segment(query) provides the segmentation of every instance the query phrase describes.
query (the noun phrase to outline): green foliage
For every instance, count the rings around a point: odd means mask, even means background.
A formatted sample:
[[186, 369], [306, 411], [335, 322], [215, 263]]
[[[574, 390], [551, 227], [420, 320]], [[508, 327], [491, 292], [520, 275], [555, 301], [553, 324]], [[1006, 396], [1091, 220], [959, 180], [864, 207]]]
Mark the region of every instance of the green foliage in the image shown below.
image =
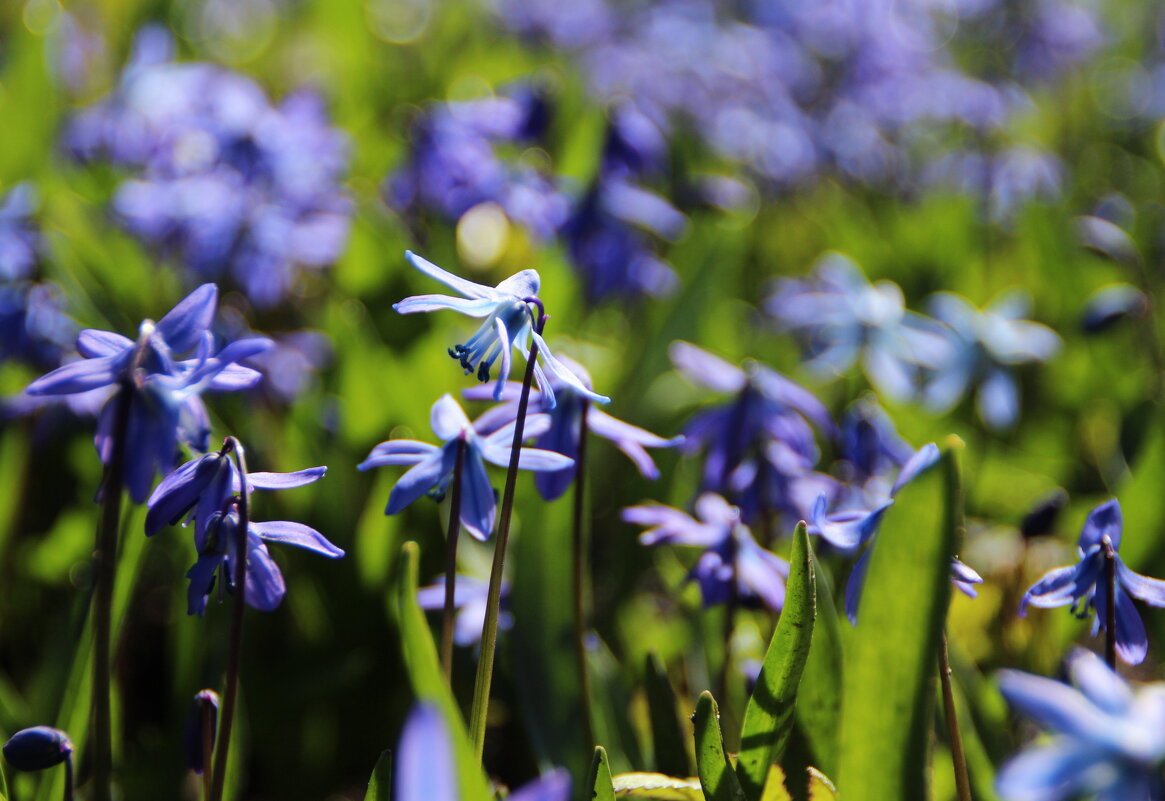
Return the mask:
[[364, 801], [391, 801], [392, 795], [392, 754], [391, 750], [385, 750], [378, 759], [368, 783], [368, 787], [364, 797]]
[[698, 699], [695, 716], [696, 757], [697, 771], [706, 801], [744, 801], [745, 796], [724, 747], [724, 741], [720, 726], [720, 717], [718, 707], [710, 692], [704, 691]]
[[779, 761], [794, 724], [794, 712], [801, 676], [811, 649], [816, 611], [814, 567], [805, 524], [801, 521], [794, 532], [785, 603], [754, 690], [745, 710], [736, 772], [745, 794], [750, 798], [759, 797], [767, 779], [770, 765]]
[[602, 746], [596, 746], [594, 751], [586, 785], [592, 788], [591, 798], [595, 801], [615, 801], [615, 792], [610, 767], [606, 751]]
[[654, 652], [650, 652], [645, 661], [645, 686], [649, 709], [655, 769], [663, 774], [684, 776], [691, 775], [693, 771], [686, 738], [680, 726], [677, 714], [677, 698], [663, 664]]

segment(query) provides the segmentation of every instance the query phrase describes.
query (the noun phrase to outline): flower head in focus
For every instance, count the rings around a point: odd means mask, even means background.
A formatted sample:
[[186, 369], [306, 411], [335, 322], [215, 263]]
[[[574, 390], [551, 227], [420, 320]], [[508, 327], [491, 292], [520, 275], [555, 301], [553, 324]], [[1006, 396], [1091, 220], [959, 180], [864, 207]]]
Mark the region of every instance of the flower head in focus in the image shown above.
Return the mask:
[[1088, 796], [1103, 801], [1160, 801], [1165, 795], [1161, 772], [1165, 759], [1165, 685], [1157, 682], [1134, 690], [1093, 653], [1077, 649], [1068, 656], [1068, 671], [1075, 688], [1050, 679], [1011, 670], [999, 671], [999, 689], [1010, 704], [1053, 736], [1017, 754], [1001, 768], [996, 778], [996, 792], [1008, 801], [1063, 801]]
[[1120, 546], [1123, 524], [1119, 501], [1112, 499], [1092, 510], [1085, 522], [1078, 541], [1078, 564], [1053, 569], [1027, 590], [1021, 603], [1020, 616], [1025, 615], [1028, 604], [1045, 608], [1070, 605], [1074, 613], [1082, 617], [1095, 610], [1093, 633], [1105, 628], [1107, 617], [1107, 594], [1104, 585], [1107, 554], [1115, 561], [1115, 642], [1117, 655], [1128, 664], [1140, 664], [1147, 654], [1148, 642], [1144, 626], [1130, 596], [1156, 607], [1165, 607], [1165, 582], [1138, 574], [1126, 566], [1117, 552]]
[[696, 519], [676, 508], [656, 504], [628, 507], [622, 513], [623, 521], [648, 527], [639, 538], [644, 545], [669, 544], [706, 548], [687, 577], [699, 583], [705, 607], [727, 602], [759, 603], [777, 612], [783, 607], [789, 563], [761, 547], [741, 520], [741, 511], [714, 493], [705, 493], [696, 500]]
[[[25, 390], [30, 395], [70, 395], [98, 390], [132, 389], [126, 441], [125, 485], [136, 503], [145, 500], [155, 475], [171, 471], [182, 443], [198, 451], [207, 451], [210, 427], [207, 412], [200, 396], [205, 391], [245, 389], [260, 381], [260, 373], [237, 363], [268, 349], [272, 342], [260, 336], [234, 341], [215, 353], [213, 336], [209, 330], [217, 305], [217, 286], [206, 283], [187, 296], [157, 322], [143, 320], [136, 341], [113, 332], [85, 329], [77, 336], [77, 348], [83, 358], [64, 365], [33, 381]], [[95, 442], [102, 462], [108, 465], [112, 457], [117, 402], [107, 402], [99, 417]], [[192, 351], [192, 357], [183, 360], [178, 355]]]
[[450, 309], [472, 317], [486, 318], [474, 336], [464, 344], [458, 344], [449, 350], [450, 356], [458, 360], [466, 374], [475, 373], [482, 384], [490, 381], [493, 364], [500, 360], [498, 379], [495, 384], [494, 399], [499, 400], [511, 370], [511, 349], [517, 349], [524, 357], [528, 357], [531, 337], [538, 346], [539, 363], [534, 366], [535, 377], [550, 407], [554, 406], [554, 394], [549, 376], [570, 386], [576, 391], [594, 402], [607, 403], [610, 399], [588, 388], [568, 369], [556, 359], [535, 327], [535, 319], [531, 304], [536, 304], [540, 281], [537, 271], [528, 268], [508, 278], [493, 288], [457, 277], [409, 251], [405, 256], [413, 267], [459, 292], [462, 298], [433, 294], [408, 297], [392, 306], [398, 313], [405, 314]]
[[[483, 461], [507, 467], [510, 461], [514, 432], [513, 422], [484, 434], [478, 430], [451, 396], [443, 395], [432, 407], [430, 421], [435, 434], [446, 443], [439, 447], [421, 441], [402, 439], [385, 441], [374, 447], [367, 459], [358, 466], [361, 471], [388, 465], [413, 465], [391, 490], [385, 514], [396, 514], [423, 495], [434, 492], [442, 496], [453, 479], [460, 451], [462, 483], [459, 514], [461, 524], [477, 539], [485, 541], [491, 535], [496, 515], [496, 500]], [[522, 447], [519, 454], [518, 468], [539, 471], [561, 470], [574, 464], [572, 458], [551, 451]], [[547, 415], [537, 414], [527, 416], [524, 432], [528, 437], [537, 437], [545, 433], [551, 423]]]

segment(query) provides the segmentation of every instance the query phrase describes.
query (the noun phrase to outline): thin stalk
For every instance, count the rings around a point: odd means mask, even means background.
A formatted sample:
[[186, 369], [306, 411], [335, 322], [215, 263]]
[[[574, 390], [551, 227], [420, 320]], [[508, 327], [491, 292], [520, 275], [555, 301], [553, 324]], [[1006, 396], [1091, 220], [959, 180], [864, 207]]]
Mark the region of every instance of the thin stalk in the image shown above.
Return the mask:
[[594, 747], [595, 742], [591, 717], [591, 687], [587, 662], [586, 636], [587, 632], [587, 614], [585, 602], [586, 560], [585, 535], [585, 487], [588, 429], [589, 400], [581, 397], [580, 402], [582, 407], [579, 424], [579, 435], [575, 466], [572, 549], [575, 644], [580, 683], [581, 720], [587, 747]]
[[1105, 536], [1103, 542], [1105, 561], [1105, 583], [1106, 603], [1105, 640], [1105, 658], [1110, 669], [1116, 671], [1116, 600], [1115, 596], [1116, 582], [1115, 568], [1116, 554], [1109, 537]]
[[[532, 339], [519, 400], [511, 453], [503, 496], [487, 598], [487, 606], [475, 683], [470, 722], [470, 736], [478, 761], [482, 756], [497, 636], [503, 568], [512, 512], [521, 444], [524, 437], [524, 427], [538, 350], [537, 342]], [[539, 305], [539, 313], [535, 323], [536, 330], [541, 335], [546, 319], [539, 300], [533, 298], [526, 301]]]
[[111, 703], [112, 668], [112, 611], [116, 568], [120, 514], [126, 456], [126, 439], [135, 388], [132, 367], [129, 375], [122, 380], [117, 394], [113, 400], [115, 404], [110, 460], [104, 474], [100, 490], [102, 507], [94, 556], [95, 582], [93, 604], [94, 648], [92, 713], [93, 763], [93, 801], [109, 801], [112, 797], [112, 726]]
[[941, 684], [946, 721], [950, 743], [952, 763], [956, 787], [956, 796], [959, 801], [973, 801], [964, 748], [958, 723], [957, 714], [953, 692], [946, 634], [944, 629], [942, 633], [939, 654], [939, 676]]
[[209, 801], [212, 787], [212, 764], [214, 748], [214, 735], [216, 722], [215, 718], [217, 710], [209, 703], [203, 702], [201, 706], [202, 724], [202, 788], [204, 801]]
[[452, 672], [456, 574], [457, 568], [457, 547], [460, 528], [460, 515], [463, 465], [464, 460], [465, 440], [461, 439], [458, 443], [453, 473], [447, 537], [447, 557], [445, 577], [445, 589], [442, 625], [441, 658], [442, 666], [447, 682], [452, 686]]
[[232, 450], [239, 475], [240, 491], [238, 498], [238, 509], [239, 519], [236, 540], [233, 616], [229, 644], [227, 677], [220, 716], [220, 732], [215, 756], [210, 801], [218, 801], [222, 799], [238, 689], [242, 648], [246, 585], [246, 571], [249, 510], [246, 461], [241, 444], [234, 437], [228, 437], [223, 448]]
[[723, 641], [723, 656], [718, 683], [719, 696], [721, 700], [721, 714], [731, 707], [728, 695], [732, 657], [732, 645], [737, 605], [737, 600], [734, 592], [725, 605]]
[[74, 768], [71, 754], [67, 754], [64, 761], [65, 767], [65, 783], [63, 795], [64, 801], [73, 801], [74, 793]]

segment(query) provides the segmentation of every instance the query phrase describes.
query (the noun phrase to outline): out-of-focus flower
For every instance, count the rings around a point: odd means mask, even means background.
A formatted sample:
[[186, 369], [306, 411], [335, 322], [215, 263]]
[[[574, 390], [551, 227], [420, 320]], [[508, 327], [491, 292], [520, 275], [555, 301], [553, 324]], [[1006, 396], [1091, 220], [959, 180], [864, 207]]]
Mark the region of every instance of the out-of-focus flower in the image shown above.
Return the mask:
[[789, 563], [758, 545], [741, 519], [740, 510], [713, 493], [705, 493], [696, 500], [697, 519], [677, 509], [661, 505], [634, 506], [624, 509], [622, 516], [626, 522], [649, 527], [639, 538], [644, 545], [667, 544], [694, 546], [706, 548], [687, 578], [699, 583], [705, 607], [727, 602], [760, 602], [775, 612], [783, 607]]
[[832, 492], [836, 482], [826, 475], [811, 472], [820, 455], [810, 422], [831, 435], [836, 428], [826, 408], [809, 391], [767, 367], [751, 360], [741, 369], [690, 343], [677, 341], [668, 349], [673, 363], [682, 374], [695, 383], [734, 397], [723, 404], [698, 412], [684, 429], [683, 451], [705, 453], [701, 490], [718, 492], [741, 508], [744, 518], [752, 523], [775, 511], [800, 520], [806, 518], [815, 498], [822, 492]]
[[1148, 641], [1144, 626], [1130, 596], [1137, 598], [1152, 606], [1165, 607], [1165, 582], [1138, 574], [1126, 566], [1117, 552], [1120, 545], [1123, 524], [1119, 501], [1112, 499], [1092, 510], [1081, 531], [1077, 549], [1080, 559], [1077, 564], [1051, 570], [1026, 592], [1020, 607], [1020, 615], [1024, 616], [1028, 605], [1047, 608], [1069, 605], [1077, 616], [1083, 617], [1095, 609], [1093, 633], [1106, 628], [1107, 612], [1107, 591], [1104, 586], [1107, 551], [1111, 549], [1111, 557], [1115, 562], [1115, 642], [1117, 655], [1128, 664], [1138, 664], [1144, 660], [1148, 649]]
[[1030, 7], [1030, 17], [1017, 46], [1017, 70], [1021, 75], [1045, 80], [1056, 77], [1071, 67], [1083, 62], [1101, 47], [1105, 39], [1097, 19], [1090, 10], [1080, 3], [1062, 0], [1041, 0]]
[[[76, 342], [82, 359], [68, 363], [35, 380], [25, 390], [30, 395], [71, 395], [106, 388], [113, 391], [128, 382], [133, 388], [125, 445], [127, 449], [125, 484], [136, 503], [145, 500], [156, 473], [169, 473], [178, 455], [179, 442], [199, 451], [207, 451], [210, 427], [207, 412], [200, 396], [205, 391], [244, 389], [255, 384], [262, 375], [236, 362], [265, 351], [272, 342], [260, 337], [237, 340], [214, 352], [214, 336], [208, 331], [217, 305], [217, 286], [206, 283], [187, 296], [156, 323], [148, 319], [141, 324], [136, 342], [117, 333], [92, 329], [81, 330]], [[112, 456], [116, 402], [106, 402], [99, 418], [95, 443], [103, 463], [108, 464]], [[194, 350], [194, 358], [179, 360], [175, 356]]]
[[39, 771], [58, 765], [70, 759], [74, 748], [67, 734], [61, 730], [45, 726], [36, 726], [18, 731], [5, 743], [2, 750], [6, 761], [16, 769], [24, 771]]
[[[458, 786], [457, 764], [448, 725], [437, 706], [421, 701], [413, 709], [406, 721], [394, 759], [394, 801], [457, 801], [462, 798]], [[512, 801], [569, 801], [571, 782], [569, 773], [563, 769], [556, 769], [512, 792], [508, 797]]]
[[928, 186], [946, 186], [983, 200], [986, 217], [994, 223], [1009, 224], [1024, 205], [1038, 198], [1048, 202], [1057, 200], [1061, 195], [1064, 167], [1054, 154], [1026, 145], [1014, 145], [990, 156], [975, 152], [956, 151], [931, 161], [923, 173], [922, 182]]
[[839, 453], [844, 466], [844, 478], [847, 483], [861, 485], [874, 478], [886, 476], [900, 469], [914, 453], [913, 449], [897, 432], [892, 421], [871, 395], [855, 401], [846, 409], [840, 422]]
[[[454, 595], [454, 606], [457, 610], [454, 620], [454, 642], [462, 647], [476, 644], [481, 639], [487, 608], [488, 582], [459, 573], [455, 578]], [[418, 605], [425, 610], [438, 610], [444, 607], [446, 576], [439, 576], [434, 584], [419, 589], [417, 596]], [[510, 629], [513, 624], [513, 615], [505, 608], [499, 614], [498, 626], [502, 629]], [[508, 582], [503, 582], [501, 588], [501, 601], [503, 608], [507, 604], [510, 588]]]
[[1049, 360], [1058, 352], [1061, 342], [1056, 333], [1046, 326], [1023, 318], [1030, 310], [1030, 298], [1023, 291], [1013, 290], [999, 296], [983, 310], [977, 309], [961, 296], [941, 291], [930, 298], [929, 308], [935, 318], [947, 324], [950, 330], [951, 355], [932, 372], [923, 391], [924, 404], [933, 411], [942, 413], [954, 407], [972, 387], [977, 385], [976, 407], [981, 419], [992, 429], [1003, 430], [1014, 426], [1019, 414], [1019, 388], [1011, 368], [1016, 365]]
[[[228, 591], [234, 588], [234, 566], [240, 535], [239, 497], [244, 491], [242, 477], [230, 456], [231, 448], [240, 447], [229, 440], [222, 450], [191, 460], [176, 470], [157, 487], [148, 502], [146, 533], [153, 534], [166, 525], [176, 524], [188, 515], [195, 525], [194, 540], [199, 558], [189, 571], [188, 614], [203, 615], [219, 572]], [[247, 552], [245, 600], [248, 605], [263, 611], [272, 611], [281, 603], [286, 591], [281, 571], [269, 554], [265, 543], [274, 542], [292, 545], [332, 558], [342, 557], [345, 553], [312, 527], [292, 521], [249, 521], [245, 535]], [[326, 473], [326, 467], [321, 466], [288, 473], [252, 472], [247, 473], [245, 490], [248, 496], [255, 489], [289, 489], [315, 482]]]
[[120, 185], [113, 202], [118, 218], [137, 237], [167, 253], [176, 253], [197, 276], [215, 278], [231, 274], [257, 305], [271, 306], [290, 294], [300, 269], [320, 270], [339, 258], [347, 239], [352, 204], [340, 183], [347, 161], [347, 144], [342, 132], [330, 126], [321, 99], [311, 91], [296, 92], [274, 107], [259, 86], [247, 77], [211, 64], [171, 62], [173, 46], [167, 32], [148, 27], [138, 35], [133, 56], [113, 94], [75, 115], [65, 134], [65, 145], [78, 157], [87, 160], [103, 158], [138, 171]]
[[[556, 393], [556, 405], [547, 409], [541, 392], [531, 391], [527, 414], [545, 413], [549, 415], [549, 428], [534, 440], [537, 447], [576, 459], [579, 451], [580, 424], [585, 409], [588, 431], [613, 443], [634, 463], [642, 476], [653, 480], [659, 477], [659, 470], [645, 448], [671, 447], [683, 443], [683, 436], [667, 439], [620, 420], [594, 407], [588, 398], [577, 393], [570, 385], [558, 382], [553, 387]], [[477, 428], [484, 432], [514, 420], [517, 414], [521, 383], [509, 382], [501, 394], [504, 404], [485, 413], [477, 421]], [[535, 475], [535, 483], [544, 500], [554, 500], [563, 495], [575, 478], [575, 465], [564, 470], [540, 472]], [[560, 357], [560, 362], [575, 374], [585, 386], [592, 387], [590, 375], [581, 365], [567, 357]], [[478, 387], [463, 391], [466, 398], [474, 400], [484, 400], [491, 395], [486, 387]]]
[[21, 183], [9, 190], [0, 200], [0, 280], [9, 282], [31, 277], [39, 258], [41, 240], [33, 216], [36, 206], [36, 196], [31, 184]]
[[938, 325], [925, 317], [905, 310], [902, 292], [894, 282], [884, 281], [870, 284], [853, 261], [841, 253], [829, 253], [818, 262], [811, 277], [804, 279], [780, 279], [774, 293], [765, 301], [765, 310], [801, 343], [809, 368], [820, 375], [843, 374], [860, 358], [866, 376], [880, 392], [895, 400], [904, 400], [914, 395], [921, 370], [938, 366], [947, 356], [949, 347]]
[[1134, 691], [1096, 655], [1077, 648], [1068, 657], [1068, 670], [1075, 688], [1050, 679], [1011, 670], [999, 671], [999, 689], [1011, 705], [1050, 733], [1051, 738], [1020, 753], [1002, 767], [996, 779], [996, 792], [1008, 801], [1062, 801], [1085, 796], [1103, 801], [1159, 801], [1165, 796], [1160, 770], [1165, 760], [1165, 686], [1157, 682]]
[[1081, 319], [1081, 329], [1088, 334], [1096, 334], [1110, 329], [1125, 319], [1141, 319], [1149, 312], [1149, 301], [1144, 292], [1127, 283], [1117, 283], [1102, 287], [1092, 293], [1087, 300]]
[[194, 696], [184, 729], [183, 740], [183, 751], [188, 769], [197, 774], [202, 775], [206, 767], [205, 760], [208, 745], [211, 753], [213, 752], [217, 731], [219, 704], [219, 696], [214, 690], [203, 689]]
[[440, 295], [411, 296], [393, 305], [395, 311], [404, 314], [450, 309], [472, 317], [487, 318], [468, 343], [455, 345], [449, 352], [451, 357], [458, 359], [466, 374], [475, 373], [482, 384], [490, 380], [490, 371], [495, 361], [501, 360], [499, 375], [493, 397], [498, 401], [510, 373], [512, 347], [528, 358], [531, 338], [538, 346], [539, 363], [534, 366], [534, 374], [548, 407], [553, 407], [555, 399], [549, 376], [596, 403], [607, 403], [610, 399], [584, 386], [579, 379], [556, 359], [534, 326], [534, 313], [529, 306], [536, 301], [541, 279], [535, 269], [524, 270], [504, 280], [496, 287], [489, 287], [455, 276], [407, 250], [405, 256], [413, 267], [459, 292], [463, 298]]
[[[496, 501], [483, 461], [507, 467], [510, 461], [514, 434], [514, 422], [485, 434], [478, 432], [453, 397], [444, 394], [432, 407], [430, 420], [434, 433], [446, 443], [440, 447], [419, 441], [402, 439], [385, 441], [374, 447], [367, 459], [358, 466], [361, 471], [388, 465], [412, 465], [391, 491], [385, 513], [396, 514], [423, 495], [433, 492], [443, 496], [453, 476], [461, 451], [462, 491], [460, 499], [460, 522], [473, 537], [484, 541], [490, 537], [496, 516]], [[518, 468], [539, 471], [557, 471], [571, 466], [574, 460], [561, 454], [535, 448], [520, 448]], [[545, 433], [551, 423], [548, 416], [539, 414], [527, 416], [524, 432], [527, 437], [538, 437]]]
[[64, 297], [55, 284], [20, 281], [10, 284], [0, 283], [0, 362], [10, 359], [17, 359], [45, 370], [60, 364], [63, 356], [71, 348], [77, 332], [77, 326], [64, 312]]

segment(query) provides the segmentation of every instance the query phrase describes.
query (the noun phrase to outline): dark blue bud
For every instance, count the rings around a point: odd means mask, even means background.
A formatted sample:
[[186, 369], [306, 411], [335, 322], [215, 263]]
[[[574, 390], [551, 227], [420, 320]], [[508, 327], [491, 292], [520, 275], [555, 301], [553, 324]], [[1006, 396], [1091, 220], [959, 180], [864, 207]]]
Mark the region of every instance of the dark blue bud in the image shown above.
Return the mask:
[[5, 760], [16, 769], [24, 771], [35, 771], [50, 768], [64, 762], [69, 759], [74, 749], [72, 744], [65, 732], [46, 726], [37, 726], [19, 731], [9, 739], [2, 749]]
[[205, 768], [205, 759], [208, 751], [213, 752], [217, 730], [217, 722], [219, 703], [219, 695], [212, 690], [204, 689], [194, 696], [184, 731], [183, 744], [184, 759], [189, 770], [201, 775]]

